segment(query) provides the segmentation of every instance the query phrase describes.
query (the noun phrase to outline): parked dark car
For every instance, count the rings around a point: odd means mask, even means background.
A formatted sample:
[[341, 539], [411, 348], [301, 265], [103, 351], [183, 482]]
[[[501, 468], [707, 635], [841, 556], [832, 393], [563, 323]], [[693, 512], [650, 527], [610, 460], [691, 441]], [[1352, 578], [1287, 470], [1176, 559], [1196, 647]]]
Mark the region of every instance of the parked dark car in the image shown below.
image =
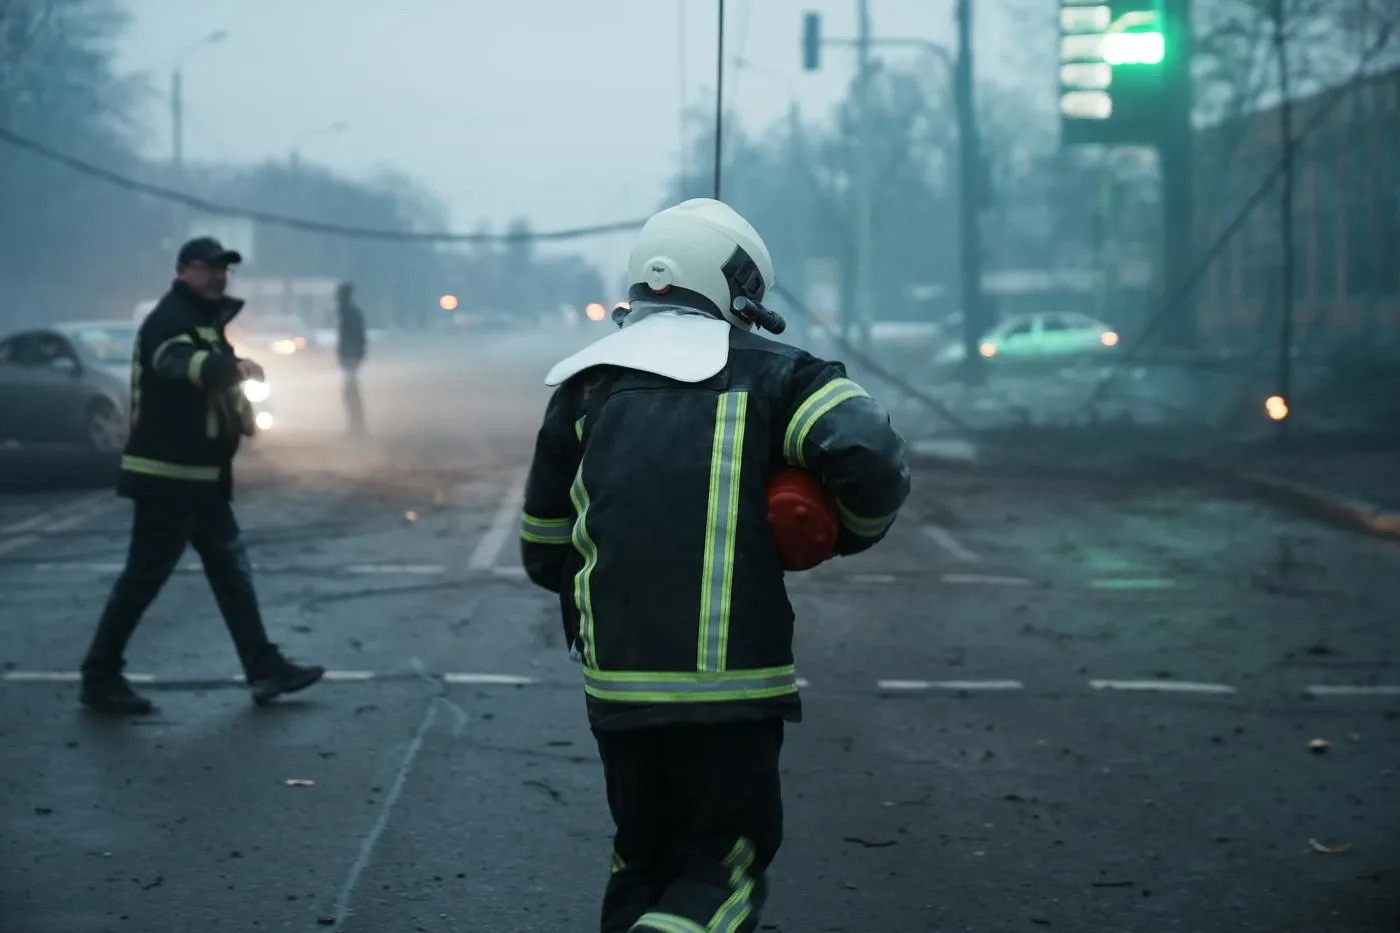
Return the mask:
[[120, 453], [127, 435], [131, 358], [138, 325], [117, 321], [67, 324], [19, 332], [0, 339], [0, 439], [25, 443], [77, 443], [96, 453]]

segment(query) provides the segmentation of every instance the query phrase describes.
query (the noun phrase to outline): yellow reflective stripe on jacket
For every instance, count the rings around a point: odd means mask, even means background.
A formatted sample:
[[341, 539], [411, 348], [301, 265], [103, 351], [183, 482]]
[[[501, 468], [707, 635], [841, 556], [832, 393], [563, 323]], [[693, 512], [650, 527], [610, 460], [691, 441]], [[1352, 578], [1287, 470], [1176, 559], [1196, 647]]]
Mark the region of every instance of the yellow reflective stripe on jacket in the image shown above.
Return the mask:
[[582, 441], [586, 419], [585, 417], [581, 417], [576, 420], [574, 427], [577, 440]]
[[697, 640], [697, 670], [705, 672], [725, 671], [731, 609], [735, 543], [737, 535], [739, 491], [748, 396], [746, 392], [730, 392], [718, 396], [710, 469], [706, 530], [702, 572], [700, 613]]
[[196, 333], [200, 339], [212, 344], [217, 344], [220, 340], [219, 331], [214, 328], [204, 326], [200, 326], [195, 328]]
[[217, 466], [195, 466], [171, 463], [148, 458], [124, 455], [121, 461], [121, 469], [128, 472], [170, 479], [204, 482], [214, 482], [220, 479], [221, 469]]
[[197, 350], [191, 356], [187, 368], [187, 376], [194, 385], [199, 387], [203, 387], [202, 378], [202, 369], [206, 360], [210, 357], [210, 352], [205, 350]]
[[644, 914], [629, 930], [633, 931], [654, 931], [658, 933], [712, 933], [707, 928], [696, 922], [687, 918], [672, 914], [655, 911]]
[[182, 334], [181, 335], [168, 339], [157, 346], [152, 355], [152, 361], [154, 366], [159, 366], [159, 362], [163, 354], [176, 344], [189, 344], [193, 345], [194, 341], [188, 334]]
[[598, 562], [598, 549], [588, 532], [586, 523], [589, 498], [583, 480], [583, 463], [580, 462], [570, 492], [570, 498], [577, 516], [571, 535], [572, 544], [584, 558], [584, 565], [576, 575], [574, 583], [574, 601], [579, 613], [579, 640], [585, 666], [596, 667], [596, 657], [593, 633], [594, 622], [591, 602], [590, 577]]
[[800, 466], [806, 466], [803, 454], [803, 448], [808, 435], [817, 422], [839, 404], [855, 398], [868, 397], [864, 389], [852, 380], [842, 377], [830, 381], [813, 393], [797, 408], [786, 429], [783, 446], [783, 457], [789, 463]]
[[597, 699], [639, 703], [717, 702], [765, 699], [796, 693], [798, 689], [794, 665], [769, 668], [715, 672], [689, 672], [667, 671], [650, 672], [598, 670], [591, 660], [586, 660], [584, 667], [584, 684], [587, 694]]
[[655, 911], [644, 914], [629, 930], [633, 931], [655, 931], [655, 933], [712, 933], [706, 927], [687, 918], [672, 914]]
[[739, 929], [752, 911], [751, 897], [755, 884], [749, 872], [756, 857], [756, 852], [751, 842], [746, 838], [740, 836], [723, 863], [731, 869], [729, 881], [732, 893], [717, 910], [708, 923], [706, 930], [728, 933]]
[[574, 520], [570, 518], [541, 518], [522, 512], [520, 537], [525, 541], [541, 544], [567, 544], [571, 543]]
[[856, 536], [864, 538], [878, 538], [886, 532], [894, 522], [898, 513], [892, 513], [883, 517], [871, 518], [861, 516], [853, 512], [838, 500], [837, 505], [842, 526]]

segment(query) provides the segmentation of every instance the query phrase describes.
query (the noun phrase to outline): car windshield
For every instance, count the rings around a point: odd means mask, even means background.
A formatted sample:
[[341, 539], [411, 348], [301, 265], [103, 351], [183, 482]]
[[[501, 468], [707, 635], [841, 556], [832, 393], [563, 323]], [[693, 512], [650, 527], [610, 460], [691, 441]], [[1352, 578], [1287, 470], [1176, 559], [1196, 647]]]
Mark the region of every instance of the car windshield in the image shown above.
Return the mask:
[[132, 356], [138, 328], [114, 325], [84, 327], [74, 330], [71, 335], [75, 342], [79, 344], [100, 363], [105, 365], [130, 363]]

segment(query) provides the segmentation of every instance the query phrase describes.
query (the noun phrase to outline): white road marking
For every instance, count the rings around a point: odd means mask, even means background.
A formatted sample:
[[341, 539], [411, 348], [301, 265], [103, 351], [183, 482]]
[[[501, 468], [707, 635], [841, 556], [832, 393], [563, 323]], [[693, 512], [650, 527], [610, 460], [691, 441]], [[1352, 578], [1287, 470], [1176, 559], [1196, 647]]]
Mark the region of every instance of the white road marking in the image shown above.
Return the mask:
[[1091, 587], [1098, 589], [1122, 590], [1159, 589], [1171, 589], [1176, 587], [1176, 580], [1160, 578], [1117, 579], [1116, 578], [1091, 580]]
[[1120, 680], [1096, 679], [1089, 682], [1092, 688], [1099, 690], [1107, 689], [1112, 690], [1172, 692], [1214, 694], [1233, 694], [1237, 692], [1235, 687], [1223, 684], [1162, 680]]
[[517, 578], [526, 578], [526, 573], [525, 568], [521, 566], [507, 566], [503, 567], [491, 567], [489, 572], [493, 575], [502, 577]]
[[490, 525], [467, 562], [469, 569], [480, 571], [495, 566], [510, 535], [518, 526], [528, 472], [528, 468], [522, 468], [517, 474], [501, 501]]
[[81, 679], [79, 672], [13, 671], [3, 673], [3, 680], [13, 682], [75, 682]]
[[113, 493], [93, 493], [49, 510], [0, 528], [0, 536], [16, 535], [36, 529], [76, 509], [80, 510], [99, 502], [109, 500], [113, 497]]
[[104, 513], [114, 510], [125, 502], [109, 492], [86, 497], [73, 506], [55, 510], [8, 527], [5, 531], [20, 530], [20, 536], [6, 540], [0, 540], [0, 556], [38, 543], [43, 535], [69, 530]]
[[533, 678], [504, 674], [447, 673], [441, 676], [444, 682], [452, 684], [501, 685], [515, 685], [522, 686], [537, 683]]
[[1024, 684], [1015, 680], [957, 681], [901, 680], [878, 680], [877, 687], [882, 690], [895, 691], [960, 690], [1019, 690], [1024, 688]]
[[324, 679], [330, 681], [365, 681], [373, 679], [377, 676], [375, 672], [369, 671], [343, 671], [327, 670], [324, 675]]
[[360, 575], [378, 575], [382, 574], [397, 575], [436, 575], [445, 573], [446, 569], [443, 565], [425, 564], [361, 564], [347, 566], [344, 572]]
[[[876, 682], [877, 690], [888, 692], [977, 691], [1021, 691], [1026, 685], [1019, 680], [929, 680], [883, 679]], [[1089, 685], [1098, 691], [1111, 690], [1175, 693], [1236, 694], [1236, 688], [1223, 684], [1154, 680], [1090, 680]], [[451, 684], [518, 686], [540, 685], [541, 681], [520, 675], [484, 673], [450, 673], [435, 675], [419, 669], [418, 676]], [[1400, 685], [1310, 685], [1303, 688], [1305, 694], [1315, 697], [1376, 696], [1387, 697], [1400, 696]], [[76, 683], [82, 679], [79, 671], [7, 671], [0, 673], [0, 681], [12, 683]], [[402, 674], [357, 670], [332, 670], [326, 672], [324, 680], [335, 682], [367, 682], [382, 677], [394, 677]], [[125, 676], [132, 684], [181, 683], [178, 678], [161, 678], [149, 673], [130, 673]], [[798, 677], [796, 683], [800, 690], [810, 688], [810, 681]], [[229, 678], [230, 682], [242, 685], [246, 682], [242, 674]]]
[[944, 550], [957, 560], [965, 562], [981, 562], [980, 556], [962, 544], [950, 531], [936, 524], [924, 524], [922, 528], [923, 534], [928, 537]]
[[1022, 587], [1032, 585], [1028, 578], [1020, 577], [976, 574], [963, 574], [951, 573], [941, 575], [942, 582], [950, 584], [976, 584], [1002, 586]]
[[1311, 685], [1304, 688], [1304, 693], [1311, 696], [1321, 697], [1332, 696], [1400, 696], [1400, 685]]

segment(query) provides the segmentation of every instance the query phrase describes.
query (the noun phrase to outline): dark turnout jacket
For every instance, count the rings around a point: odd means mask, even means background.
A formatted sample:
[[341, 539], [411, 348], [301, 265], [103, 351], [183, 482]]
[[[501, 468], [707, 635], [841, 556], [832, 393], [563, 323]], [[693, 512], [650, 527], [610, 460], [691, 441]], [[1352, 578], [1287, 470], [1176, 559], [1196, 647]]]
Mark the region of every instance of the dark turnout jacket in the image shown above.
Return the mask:
[[543, 418], [526, 487], [521, 534], [524, 565], [533, 583], [560, 594], [567, 637], [580, 651], [590, 719], [596, 728], [628, 729], [682, 722], [769, 718], [801, 719], [793, 650], [793, 614], [767, 512], [767, 484], [774, 470], [787, 463], [815, 471], [839, 503], [842, 525], [836, 552], [853, 555], [883, 539], [911, 489], [902, 441], [884, 409], [836, 364], [754, 333], [733, 329], [727, 368], [704, 383], [688, 384], [633, 370], [599, 366], [578, 374], [557, 388]]
[[118, 480], [118, 494], [133, 498], [210, 495], [232, 497], [231, 464], [243, 436], [254, 433], [251, 407], [243, 394], [238, 366], [239, 360], [225, 336], [225, 326], [244, 307], [241, 300], [227, 297], [208, 302], [177, 280], [142, 323], [135, 346], [131, 378], [131, 425]]

